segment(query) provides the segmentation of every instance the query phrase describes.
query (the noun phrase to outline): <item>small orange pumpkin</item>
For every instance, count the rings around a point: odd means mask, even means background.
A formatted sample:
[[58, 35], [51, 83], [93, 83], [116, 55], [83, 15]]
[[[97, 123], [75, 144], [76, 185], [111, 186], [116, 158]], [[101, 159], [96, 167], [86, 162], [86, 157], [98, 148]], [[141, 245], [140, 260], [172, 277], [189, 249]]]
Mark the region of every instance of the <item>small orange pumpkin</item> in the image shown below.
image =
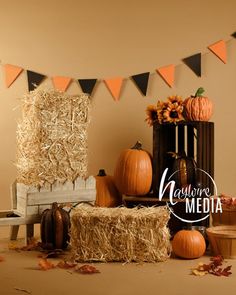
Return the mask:
[[187, 120], [194, 121], [209, 121], [212, 115], [213, 111], [213, 104], [211, 100], [207, 97], [202, 96], [204, 90], [201, 86], [197, 91], [195, 95], [185, 99], [184, 104], [184, 113]]
[[106, 175], [106, 173], [104, 169], [100, 169], [98, 174], [99, 175], [95, 176], [96, 180], [96, 191], [97, 189], [96, 200], [95, 205], [101, 207], [115, 207], [121, 205], [121, 196], [114, 183], [113, 178], [112, 176]]
[[125, 149], [120, 155], [117, 162], [114, 175], [115, 183], [120, 193], [127, 195], [135, 195], [133, 196], [143, 195], [147, 194], [150, 190], [152, 182], [152, 165], [151, 158], [148, 152], [144, 151], [140, 142], [137, 142], [133, 148], [129, 149]]
[[192, 259], [201, 257], [205, 252], [206, 248], [206, 245], [205, 240], [203, 236], [199, 231], [195, 230], [180, 230], [180, 231], [176, 233], [173, 239], [172, 244], [172, 248], [175, 255], [181, 257], [181, 258]]

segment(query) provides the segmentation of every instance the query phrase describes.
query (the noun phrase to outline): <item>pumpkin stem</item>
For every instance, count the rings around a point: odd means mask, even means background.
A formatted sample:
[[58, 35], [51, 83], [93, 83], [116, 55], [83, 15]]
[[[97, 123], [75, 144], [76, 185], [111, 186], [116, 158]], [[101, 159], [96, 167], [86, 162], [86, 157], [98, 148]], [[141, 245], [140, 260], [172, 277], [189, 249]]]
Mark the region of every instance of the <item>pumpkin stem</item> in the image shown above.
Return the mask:
[[177, 159], [183, 157], [187, 157], [186, 154], [187, 153], [183, 150], [177, 153], [175, 152], [166, 152], [169, 154], [174, 158]]
[[52, 205], [52, 210], [56, 210], [58, 207], [58, 206], [57, 202], [53, 202]]
[[105, 173], [105, 169], [100, 169], [98, 174], [96, 175], [99, 176], [103, 176], [101, 177], [106, 176], [107, 176], [106, 171]]
[[196, 98], [197, 97], [201, 97], [204, 92], [205, 91], [203, 87], [199, 87], [201, 88], [198, 88], [194, 96]]
[[142, 150], [142, 143], [139, 141], [137, 141], [135, 145], [130, 149], [133, 149]]

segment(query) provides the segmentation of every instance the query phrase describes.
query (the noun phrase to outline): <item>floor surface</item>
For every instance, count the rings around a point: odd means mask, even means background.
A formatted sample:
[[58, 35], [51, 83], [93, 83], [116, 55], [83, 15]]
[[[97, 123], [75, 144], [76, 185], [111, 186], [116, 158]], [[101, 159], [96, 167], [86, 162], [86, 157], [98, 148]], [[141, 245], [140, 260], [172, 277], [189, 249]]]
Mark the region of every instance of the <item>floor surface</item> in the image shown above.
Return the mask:
[[[0, 227], [0, 256], [4, 257], [4, 261], [0, 263], [0, 295], [19, 295], [21, 294], [44, 295], [126, 295], [161, 294], [166, 295], [171, 294], [178, 295], [212, 294], [217, 295], [228, 294], [226, 295], [235, 294], [236, 286], [236, 260], [228, 260], [228, 264], [232, 265], [232, 270], [233, 274], [229, 277], [216, 277], [212, 275], [207, 275], [203, 277], [198, 277], [191, 275], [190, 269], [200, 262], [209, 262], [209, 257], [205, 256], [196, 260], [184, 260], [171, 258], [164, 262], [153, 264], [152, 263], [138, 264], [102, 263], [98, 263], [94, 264], [101, 273], [90, 275], [84, 275], [66, 270], [62, 269], [54, 269], [46, 271], [38, 270], [38, 259], [39, 252], [34, 251], [26, 252], [19, 252], [8, 249], [9, 241], [7, 237], [9, 233], [9, 227]], [[23, 238], [23, 225], [20, 231], [20, 237]], [[49, 259], [55, 263], [61, 259]], [[19, 238], [18, 243], [24, 242]]]

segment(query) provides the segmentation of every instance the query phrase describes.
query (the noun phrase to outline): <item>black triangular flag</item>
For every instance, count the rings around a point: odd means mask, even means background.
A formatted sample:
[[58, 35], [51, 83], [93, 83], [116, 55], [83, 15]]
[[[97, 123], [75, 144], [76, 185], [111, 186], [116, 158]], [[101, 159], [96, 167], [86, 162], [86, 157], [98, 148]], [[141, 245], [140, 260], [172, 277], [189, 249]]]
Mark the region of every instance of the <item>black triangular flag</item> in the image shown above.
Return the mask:
[[87, 94], [91, 95], [97, 81], [97, 79], [78, 79], [78, 81], [83, 92], [83, 93], [87, 93]]
[[235, 33], [231, 34], [232, 37], [236, 38], [236, 32], [233, 32]]
[[196, 53], [198, 54], [195, 54], [186, 58], [182, 59], [185, 64], [199, 77], [201, 77], [201, 53]]
[[146, 96], [148, 84], [150, 72], [146, 72], [144, 73], [143, 73], [131, 76], [136, 85], [142, 93], [145, 97]]
[[29, 70], [27, 70], [28, 86], [29, 91], [31, 91], [35, 89], [43, 80], [46, 76]]

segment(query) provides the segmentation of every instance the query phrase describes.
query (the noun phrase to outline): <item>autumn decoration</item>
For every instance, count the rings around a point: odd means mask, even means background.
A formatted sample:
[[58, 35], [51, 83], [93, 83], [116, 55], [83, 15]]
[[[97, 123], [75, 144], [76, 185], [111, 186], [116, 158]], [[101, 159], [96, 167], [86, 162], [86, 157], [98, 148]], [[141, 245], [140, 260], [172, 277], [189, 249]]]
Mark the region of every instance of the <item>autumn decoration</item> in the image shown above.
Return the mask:
[[184, 114], [186, 118], [186, 120], [193, 121], [209, 121], [212, 115], [213, 111], [213, 104], [211, 100], [207, 97], [202, 95], [205, 91], [201, 86], [197, 91], [194, 96], [191, 96], [184, 100]]
[[149, 124], [147, 125], [151, 126], [156, 122], [161, 123], [159, 124], [166, 123], [176, 123], [184, 120], [183, 113], [183, 101], [181, 97], [177, 95], [172, 95], [174, 96], [169, 96], [166, 101], [158, 101], [156, 106], [154, 105], [149, 105], [146, 110], [146, 112], [147, 118], [144, 120]]
[[138, 141], [132, 148], [126, 149], [122, 151], [119, 157], [115, 168], [114, 177], [116, 186], [121, 193], [127, 195], [131, 195], [135, 196], [147, 194], [150, 190], [152, 181], [152, 163], [151, 158], [149, 153], [142, 148], [142, 144]]
[[121, 205], [121, 196], [114, 183], [114, 181], [113, 176], [107, 175], [104, 169], [100, 169], [98, 174], [99, 175], [95, 176], [96, 180], [96, 188], [97, 192], [96, 197], [96, 203], [95, 201], [96, 206], [105, 207], [115, 207]]
[[40, 230], [41, 230], [42, 247], [45, 248], [49, 248], [64, 249], [67, 247], [69, 239], [70, 218], [69, 213], [62, 208], [58, 207], [58, 205], [55, 201], [52, 205], [52, 209], [47, 209], [42, 213]]
[[175, 234], [175, 235], [172, 242], [172, 249], [176, 256], [187, 259], [193, 259], [201, 257], [205, 253], [206, 247], [206, 245], [205, 240], [203, 236], [199, 231], [190, 229], [191, 230], [181, 230]]

